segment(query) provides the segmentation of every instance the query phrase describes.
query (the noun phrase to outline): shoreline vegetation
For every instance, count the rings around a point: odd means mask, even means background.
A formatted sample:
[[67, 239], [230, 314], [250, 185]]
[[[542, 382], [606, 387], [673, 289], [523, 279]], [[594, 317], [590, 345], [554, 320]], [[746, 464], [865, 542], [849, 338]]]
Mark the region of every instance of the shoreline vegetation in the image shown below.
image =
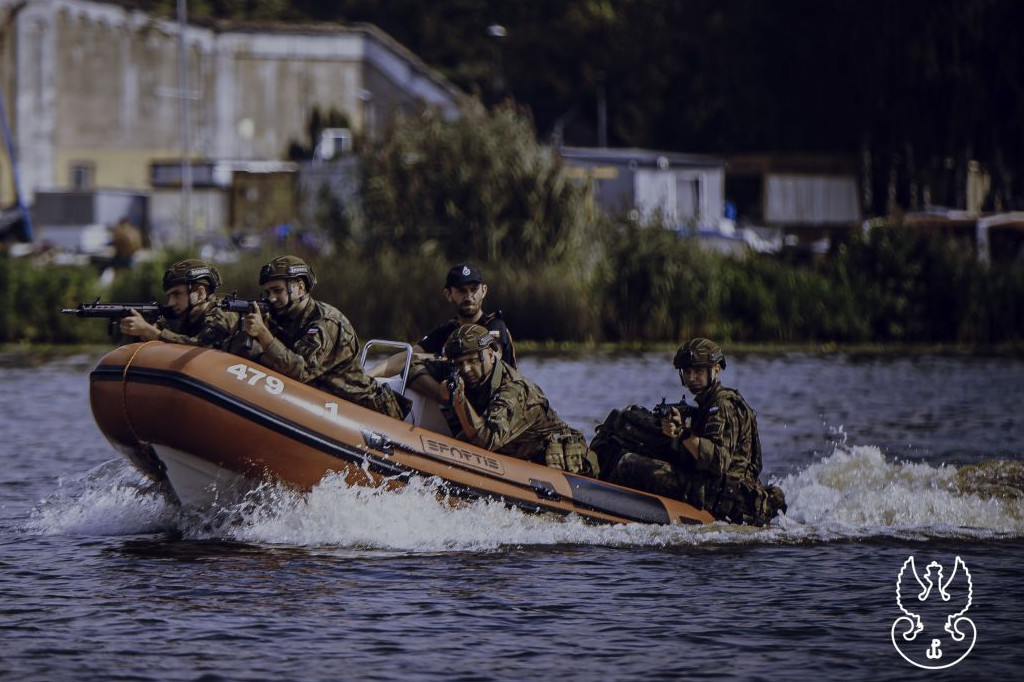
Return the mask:
[[[727, 350], [729, 357], [741, 357], [747, 355], [783, 355], [794, 354], [828, 356], [871, 357], [883, 357], [900, 355], [957, 357], [978, 356], [978, 351], [984, 351], [986, 357], [1024, 358], [1024, 344], [1016, 343], [989, 345], [914, 343], [882, 344], [865, 344], [767, 343], [755, 344], [738, 342], [729, 344]], [[81, 357], [85, 363], [91, 363], [117, 347], [133, 341], [123, 338], [110, 338], [108, 343], [43, 344], [23, 343], [0, 343], [0, 367], [36, 367], [52, 362]], [[659, 353], [670, 359], [682, 341], [649, 343], [538, 342], [526, 340], [516, 342], [517, 354], [523, 357], [570, 357], [575, 355], [592, 354], [610, 357], [638, 354]], [[82, 323], [99, 324], [93, 321]], [[410, 339], [392, 339], [401, 341]]]
[[[500, 309], [522, 351], [627, 350], [667, 347], [694, 336], [708, 336], [738, 352], [743, 348], [832, 352], [863, 349], [937, 349], [941, 352], [983, 347], [1003, 353], [1024, 351], [1024, 266], [990, 267], [977, 263], [969, 250], [946, 238], [917, 234], [900, 227], [878, 227], [856, 236], [819, 260], [793, 263], [782, 257], [751, 254], [741, 258], [705, 250], [697, 241], [657, 228], [612, 225], [608, 228], [624, 230], [589, 271], [567, 263], [523, 263], [478, 261], [489, 287], [485, 310]], [[257, 272], [273, 256], [292, 252], [307, 259], [319, 277], [314, 296], [337, 307], [351, 319], [362, 341], [377, 338], [413, 341], [453, 313], [442, 295], [443, 273], [464, 255], [398, 253], [388, 249], [343, 248], [328, 256], [307, 253], [286, 244], [262, 253], [248, 254], [235, 263], [215, 263], [226, 283], [218, 293], [258, 298]], [[173, 252], [119, 273], [109, 287], [103, 287], [95, 267], [41, 266], [0, 254], [0, 344], [29, 345], [110, 344], [105, 322], [60, 314], [60, 310], [84, 302], [163, 302], [160, 280], [167, 265], [190, 254]]]
[[[547, 350], [673, 346], [696, 335], [709, 337], [738, 353], [743, 348], [997, 348], [1020, 352], [1024, 345], [1024, 262], [988, 266], [977, 261], [972, 245], [945, 234], [928, 234], [906, 227], [899, 216], [870, 220], [871, 229], [841, 235], [827, 253], [809, 259], [783, 254], [725, 255], [704, 247], [686, 228], [666, 229], [661, 219], [608, 215], [594, 208], [590, 186], [570, 179], [556, 156], [538, 142], [529, 117], [509, 104], [490, 111], [473, 104], [454, 122], [429, 109], [397, 116], [380, 138], [358, 142], [363, 177], [358, 210], [322, 196], [317, 214], [304, 225], [322, 235], [327, 247], [312, 249], [299, 241], [273, 242], [230, 263], [213, 262], [225, 281], [219, 293], [258, 297], [258, 268], [277, 254], [293, 253], [307, 260], [318, 276], [313, 296], [338, 307], [351, 320], [362, 342], [372, 338], [414, 340], [453, 314], [442, 294], [443, 276], [453, 262], [471, 261], [481, 267], [489, 288], [485, 310], [500, 309], [520, 349]], [[161, 277], [168, 264], [197, 254], [167, 251], [118, 274], [106, 288], [94, 267], [45, 265], [0, 253], [0, 344], [109, 344], [104, 322], [79, 319], [59, 312], [82, 302], [162, 302]]]

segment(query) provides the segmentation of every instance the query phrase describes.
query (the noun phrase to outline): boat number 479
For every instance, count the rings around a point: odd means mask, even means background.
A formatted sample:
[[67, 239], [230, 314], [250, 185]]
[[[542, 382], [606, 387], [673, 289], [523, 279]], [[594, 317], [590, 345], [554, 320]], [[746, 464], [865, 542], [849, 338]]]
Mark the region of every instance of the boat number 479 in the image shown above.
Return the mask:
[[274, 395], [278, 395], [282, 393], [284, 389], [284, 384], [282, 380], [276, 377], [269, 375], [265, 372], [245, 364], [240, 363], [228, 367], [226, 371], [234, 376], [241, 381], [246, 381], [250, 386], [255, 386], [261, 383], [268, 392]]

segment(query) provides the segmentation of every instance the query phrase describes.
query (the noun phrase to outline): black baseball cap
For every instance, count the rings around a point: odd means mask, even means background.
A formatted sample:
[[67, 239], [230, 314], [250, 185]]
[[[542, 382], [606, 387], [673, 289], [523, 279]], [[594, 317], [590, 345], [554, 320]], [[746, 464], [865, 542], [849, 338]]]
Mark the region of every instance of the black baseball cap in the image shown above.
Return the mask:
[[461, 263], [452, 267], [447, 274], [445, 288], [457, 287], [469, 283], [483, 283], [482, 275], [479, 269], [472, 265], [467, 263]]

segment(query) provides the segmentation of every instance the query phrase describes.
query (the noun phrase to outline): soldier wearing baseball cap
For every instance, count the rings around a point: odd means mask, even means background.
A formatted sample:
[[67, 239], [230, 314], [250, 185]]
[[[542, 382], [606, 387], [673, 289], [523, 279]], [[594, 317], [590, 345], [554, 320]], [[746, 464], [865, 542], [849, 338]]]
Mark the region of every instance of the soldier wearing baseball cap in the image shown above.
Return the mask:
[[445, 284], [445, 288], [448, 289], [474, 283], [479, 284], [483, 283], [483, 278], [479, 269], [472, 265], [467, 263], [461, 263], [456, 265], [452, 266], [447, 275]]
[[[481, 270], [474, 264], [463, 262], [452, 266], [447, 273], [443, 294], [455, 309], [456, 317], [448, 320], [424, 335], [413, 347], [414, 354], [442, 355], [445, 343], [451, 334], [462, 325], [477, 324], [487, 329], [494, 339], [501, 359], [511, 367], [516, 368], [516, 357], [511, 335], [504, 321], [500, 310], [489, 313], [483, 313], [482, 304], [488, 292]], [[405, 359], [403, 354], [396, 354], [387, 360], [371, 368], [368, 374], [375, 377], [390, 377], [401, 371]], [[428, 395], [437, 398], [433, 391], [427, 388]]]
[[417, 345], [425, 352], [437, 354], [441, 354], [446, 340], [458, 327], [467, 324], [476, 324], [486, 328], [494, 338], [500, 351], [501, 359], [513, 367], [517, 365], [511, 336], [502, 318], [500, 310], [485, 314], [482, 309], [482, 304], [487, 294], [488, 289], [480, 269], [471, 263], [460, 263], [451, 267], [447, 274], [443, 293], [445, 297], [455, 308], [457, 316], [439, 326], [420, 339]]

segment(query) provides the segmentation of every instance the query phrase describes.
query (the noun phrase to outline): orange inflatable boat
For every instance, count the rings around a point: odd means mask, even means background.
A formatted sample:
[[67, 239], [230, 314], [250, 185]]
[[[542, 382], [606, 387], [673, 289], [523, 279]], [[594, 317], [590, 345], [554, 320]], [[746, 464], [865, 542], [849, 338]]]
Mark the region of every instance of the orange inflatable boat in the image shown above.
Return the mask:
[[403, 391], [414, 401], [414, 411], [403, 422], [342, 400], [239, 357], [214, 350], [159, 342], [125, 345], [105, 355], [90, 375], [90, 403], [98, 427], [115, 448], [152, 479], [166, 482], [182, 504], [208, 506], [228, 502], [265, 479], [278, 480], [307, 491], [332, 471], [344, 476], [350, 485], [400, 486], [412, 476], [435, 477], [443, 482], [443, 491], [455, 497], [493, 499], [531, 511], [565, 515], [574, 513], [594, 522], [703, 523], [714, 521], [710, 514], [685, 503], [546, 467], [475, 447], [451, 436], [436, 405], [412, 391]]

